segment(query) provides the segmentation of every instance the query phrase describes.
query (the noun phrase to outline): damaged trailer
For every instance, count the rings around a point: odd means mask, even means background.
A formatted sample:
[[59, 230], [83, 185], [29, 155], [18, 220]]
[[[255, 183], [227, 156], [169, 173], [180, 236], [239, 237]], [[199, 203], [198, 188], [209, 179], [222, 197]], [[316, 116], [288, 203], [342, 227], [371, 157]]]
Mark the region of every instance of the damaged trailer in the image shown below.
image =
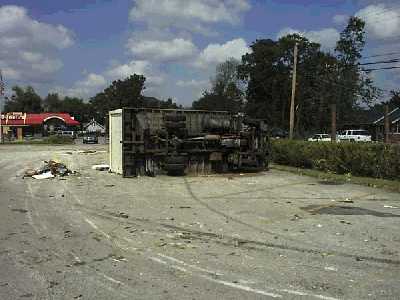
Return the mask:
[[268, 166], [270, 155], [269, 141], [266, 124], [261, 120], [250, 119], [241, 114], [234, 114], [222, 111], [209, 111], [174, 109], [124, 108], [109, 112], [110, 152], [110, 171], [123, 175], [124, 177], [149, 176], [165, 173], [172, 175], [219, 173], [243, 169], [262, 170]]

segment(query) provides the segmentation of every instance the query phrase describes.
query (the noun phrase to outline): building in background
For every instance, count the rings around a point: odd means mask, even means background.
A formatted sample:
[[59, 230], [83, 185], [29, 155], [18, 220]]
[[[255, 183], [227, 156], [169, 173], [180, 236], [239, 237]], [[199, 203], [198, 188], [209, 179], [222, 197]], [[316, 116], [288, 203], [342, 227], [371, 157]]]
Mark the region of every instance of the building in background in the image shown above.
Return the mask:
[[88, 133], [95, 133], [103, 135], [106, 133], [106, 129], [105, 126], [104, 126], [99, 123], [94, 119], [93, 119], [88, 123], [83, 125], [83, 130]]
[[28, 136], [39, 137], [50, 135], [55, 133], [58, 131], [66, 131], [64, 130], [76, 131], [80, 123], [67, 113], [41, 113], [37, 114], [33, 113], [12, 112], [1, 115], [1, 129], [5, 138], [22, 140], [23, 138]]
[[[389, 136], [390, 142], [395, 143], [400, 143], [400, 108], [395, 108], [395, 109], [389, 112], [388, 116], [389, 120], [390, 132]], [[384, 126], [385, 121], [385, 117], [381, 116], [373, 122], [373, 125], [375, 129], [375, 133], [378, 141], [382, 141], [384, 140], [385, 124]]]

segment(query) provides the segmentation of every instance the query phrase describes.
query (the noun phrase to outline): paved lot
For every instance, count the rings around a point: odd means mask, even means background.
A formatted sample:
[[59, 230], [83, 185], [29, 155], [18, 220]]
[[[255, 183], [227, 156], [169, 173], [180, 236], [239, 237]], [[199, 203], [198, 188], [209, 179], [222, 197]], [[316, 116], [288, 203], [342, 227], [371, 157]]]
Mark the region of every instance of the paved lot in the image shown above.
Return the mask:
[[[332, 185], [310, 178], [272, 170], [259, 174], [241, 174], [201, 177], [167, 177], [124, 179], [117, 175], [91, 170], [91, 165], [108, 161], [105, 145], [77, 145], [73, 146], [0, 146], [0, 299], [300, 299], [400, 299], [400, 194], [353, 185]], [[80, 173], [64, 179], [38, 180], [22, 177], [26, 169], [40, 166], [43, 160], [57, 159]], [[83, 153], [76, 150], [91, 149], [96, 153]]]

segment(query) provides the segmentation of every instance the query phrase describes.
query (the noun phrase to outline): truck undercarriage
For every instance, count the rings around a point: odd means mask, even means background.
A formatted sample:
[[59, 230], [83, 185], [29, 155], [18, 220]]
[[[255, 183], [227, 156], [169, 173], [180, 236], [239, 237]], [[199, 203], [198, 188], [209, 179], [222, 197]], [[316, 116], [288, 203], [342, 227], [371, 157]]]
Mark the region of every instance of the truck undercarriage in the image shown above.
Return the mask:
[[122, 147], [122, 173], [124, 177], [132, 177], [142, 175], [154, 176], [163, 172], [173, 175], [181, 175], [185, 173], [204, 174], [225, 172], [243, 169], [264, 169], [268, 166], [269, 154], [269, 142], [266, 124], [261, 120], [250, 119], [240, 114], [235, 115], [227, 112], [223, 112], [170, 109], [161, 109], [123, 108], [125, 109], [110, 112], [110, 129], [111, 139], [110, 143], [111, 169], [115, 169], [112, 164], [117, 160], [112, 157], [120, 154], [112, 151], [112, 144], [118, 142], [113, 136], [113, 130], [118, 122], [122, 123], [121, 141]]

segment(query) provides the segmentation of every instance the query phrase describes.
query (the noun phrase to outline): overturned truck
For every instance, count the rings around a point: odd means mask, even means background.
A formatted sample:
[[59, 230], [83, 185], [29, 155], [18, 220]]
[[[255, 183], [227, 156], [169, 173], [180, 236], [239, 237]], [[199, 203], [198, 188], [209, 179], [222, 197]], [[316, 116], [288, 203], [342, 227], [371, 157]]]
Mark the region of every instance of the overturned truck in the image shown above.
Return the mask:
[[261, 120], [250, 119], [241, 114], [233, 114], [228, 112], [173, 109], [125, 108], [109, 112], [110, 152], [110, 165], [111, 171], [127, 177], [133, 177], [141, 175], [154, 176], [165, 172], [171, 175], [181, 175], [187, 173], [200, 174], [219, 173], [243, 169], [261, 170], [267, 167], [269, 159], [269, 142], [266, 124]]

